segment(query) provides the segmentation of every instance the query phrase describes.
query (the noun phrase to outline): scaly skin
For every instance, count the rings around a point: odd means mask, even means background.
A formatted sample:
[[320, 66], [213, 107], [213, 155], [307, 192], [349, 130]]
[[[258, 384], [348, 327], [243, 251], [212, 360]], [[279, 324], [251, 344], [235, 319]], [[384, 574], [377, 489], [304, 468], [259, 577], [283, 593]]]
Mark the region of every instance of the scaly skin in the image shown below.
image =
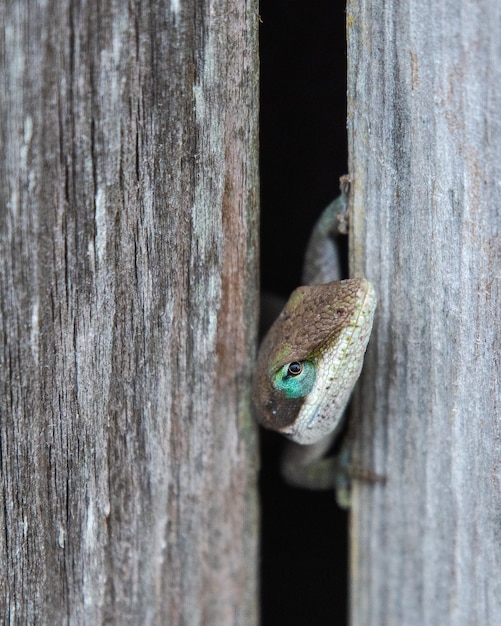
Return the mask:
[[338, 432], [347, 403], [360, 373], [366, 348], [371, 332], [376, 302], [374, 289], [367, 279], [360, 278], [316, 284], [334, 275], [327, 261], [335, 257], [331, 235], [334, 224], [329, 231], [329, 222], [338, 221], [340, 211], [346, 212], [346, 197], [342, 196], [329, 206], [320, 219], [309, 246], [305, 274], [314, 285], [300, 287], [294, 291], [282, 312], [268, 332], [260, 347], [254, 376], [253, 399], [257, 419], [265, 427], [279, 432], [298, 445], [291, 444], [285, 454], [282, 468], [285, 478], [292, 484], [309, 488], [331, 488], [338, 483], [339, 466], [334, 459], [321, 459]]

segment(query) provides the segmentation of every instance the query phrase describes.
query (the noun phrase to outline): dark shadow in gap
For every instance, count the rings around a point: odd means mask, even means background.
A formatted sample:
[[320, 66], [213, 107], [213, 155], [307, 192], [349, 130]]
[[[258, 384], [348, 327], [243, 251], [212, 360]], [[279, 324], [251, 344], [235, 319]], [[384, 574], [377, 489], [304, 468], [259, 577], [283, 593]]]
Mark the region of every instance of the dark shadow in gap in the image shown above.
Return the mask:
[[[345, 2], [317, 0], [307, 4], [294, 0], [262, 0], [260, 10], [263, 22], [260, 26], [261, 70], [261, 194], [262, 203], [261, 254], [263, 290], [287, 297], [300, 282], [301, 268], [307, 237], [320, 212], [338, 193], [338, 177], [346, 172], [346, 93]], [[269, 433], [262, 433], [262, 468], [260, 480], [262, 511], [261, 593], [262, 607], [262, 626], [305, 626], [341, 626], [347, 623], [347, 515], [338, 509], [332, 493], [316, 493], [287, 487], [278, 474], [278, 461], [282, 443], [279, 437]]]

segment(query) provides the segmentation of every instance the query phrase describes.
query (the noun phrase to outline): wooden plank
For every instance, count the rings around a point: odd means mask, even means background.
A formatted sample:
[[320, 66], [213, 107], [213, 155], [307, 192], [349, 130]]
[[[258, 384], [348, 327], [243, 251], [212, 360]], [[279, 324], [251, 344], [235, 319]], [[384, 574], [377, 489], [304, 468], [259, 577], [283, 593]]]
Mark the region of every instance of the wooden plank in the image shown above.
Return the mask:
[[501, 490], [500, 486], [501, 432], [500, 408], [501, 266], [501, 5], [486, 0], [375, 2], [349, 0], [347, 13], [350, 170], [352, 176], [353, 246], [356, 273], [363, 272], [375, 283], [379, 297], [376, 325], [357, 402], [358, 458], [363, 464], [387, 477], [386, 485], [356, 484], [351, 521], [351, 624], [398, 626], [497, 624], [501, 613]]
[[6, 3], [1, 8], [1, 159], [0, 266], [1, 405], [0, 612], [8, 623], [81, 624], [252, 624], [257, 622], [257, 576], [256, 429], [250, 417], [248, 387], [255, 337], [257, 278], [257, 4], [251, 0], [237, 3], [227, 1], [108, 2]]

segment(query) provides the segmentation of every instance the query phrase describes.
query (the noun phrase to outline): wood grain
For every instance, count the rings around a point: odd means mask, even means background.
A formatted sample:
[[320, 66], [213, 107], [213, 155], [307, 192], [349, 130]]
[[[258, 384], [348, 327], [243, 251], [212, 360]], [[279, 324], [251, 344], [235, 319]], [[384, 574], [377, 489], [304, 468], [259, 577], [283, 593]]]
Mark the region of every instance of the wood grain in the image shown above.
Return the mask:
[[257, 276], [257, 6], [253, 1], [107, 2], [4, 3], [0, 9], [1, 41], [0, 281], [1, 401], [0, 612], [8, 623], [79, 624], [252, 624], [257, 622], [256, 583], [256, 429], [250, 417], [248, 384], [255, 339]]
[[500, 356], [501, 352], [501, 62], [501, 8], [499, 3], [459, 1], [349, 2], [347, 11], [350, 172], [352, 176], [352, 264], [355, 275], [363, 273], [375, 284], [379, 299], [374, 332], [366, 359], [366, 367], [356, 404], [357, 456], [362, 465], [388, 477], [385, 485], [356, 483], [351, 520], [351, 624], [410, 626], [496, 624], [501, 614], [501, 486]]

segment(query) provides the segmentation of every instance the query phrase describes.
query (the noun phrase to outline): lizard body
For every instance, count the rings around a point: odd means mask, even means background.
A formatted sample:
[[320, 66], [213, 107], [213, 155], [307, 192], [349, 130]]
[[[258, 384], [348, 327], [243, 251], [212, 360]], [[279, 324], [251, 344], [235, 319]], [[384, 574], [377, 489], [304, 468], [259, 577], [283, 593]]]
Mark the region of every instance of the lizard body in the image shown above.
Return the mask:
[[342, 189], [342, 195], [325, 209], [314, 230], [307, 250], [303, 278], [308, 284], [295, 290], [281, 313], [268, 332], [261, 344], [256, 365], [253, 387], [253, 400], [257, 419], [265, 427], [282, 433], [290, 442], [283, 459], [282, 472], [287, 481], [298, 486], [313, 488], [331, 488], [338, 483], [339, 464], [332, 458], [323, 458], [339, 431], [344, 411], [361, 370], [366, 347], [370, 336], [376, 303], [375, 292], [370, 282], [363, 278], [336, 281], [340, 274], [337, 247], [334, 239], [344, 226], [347, 209], [347, 193]]

